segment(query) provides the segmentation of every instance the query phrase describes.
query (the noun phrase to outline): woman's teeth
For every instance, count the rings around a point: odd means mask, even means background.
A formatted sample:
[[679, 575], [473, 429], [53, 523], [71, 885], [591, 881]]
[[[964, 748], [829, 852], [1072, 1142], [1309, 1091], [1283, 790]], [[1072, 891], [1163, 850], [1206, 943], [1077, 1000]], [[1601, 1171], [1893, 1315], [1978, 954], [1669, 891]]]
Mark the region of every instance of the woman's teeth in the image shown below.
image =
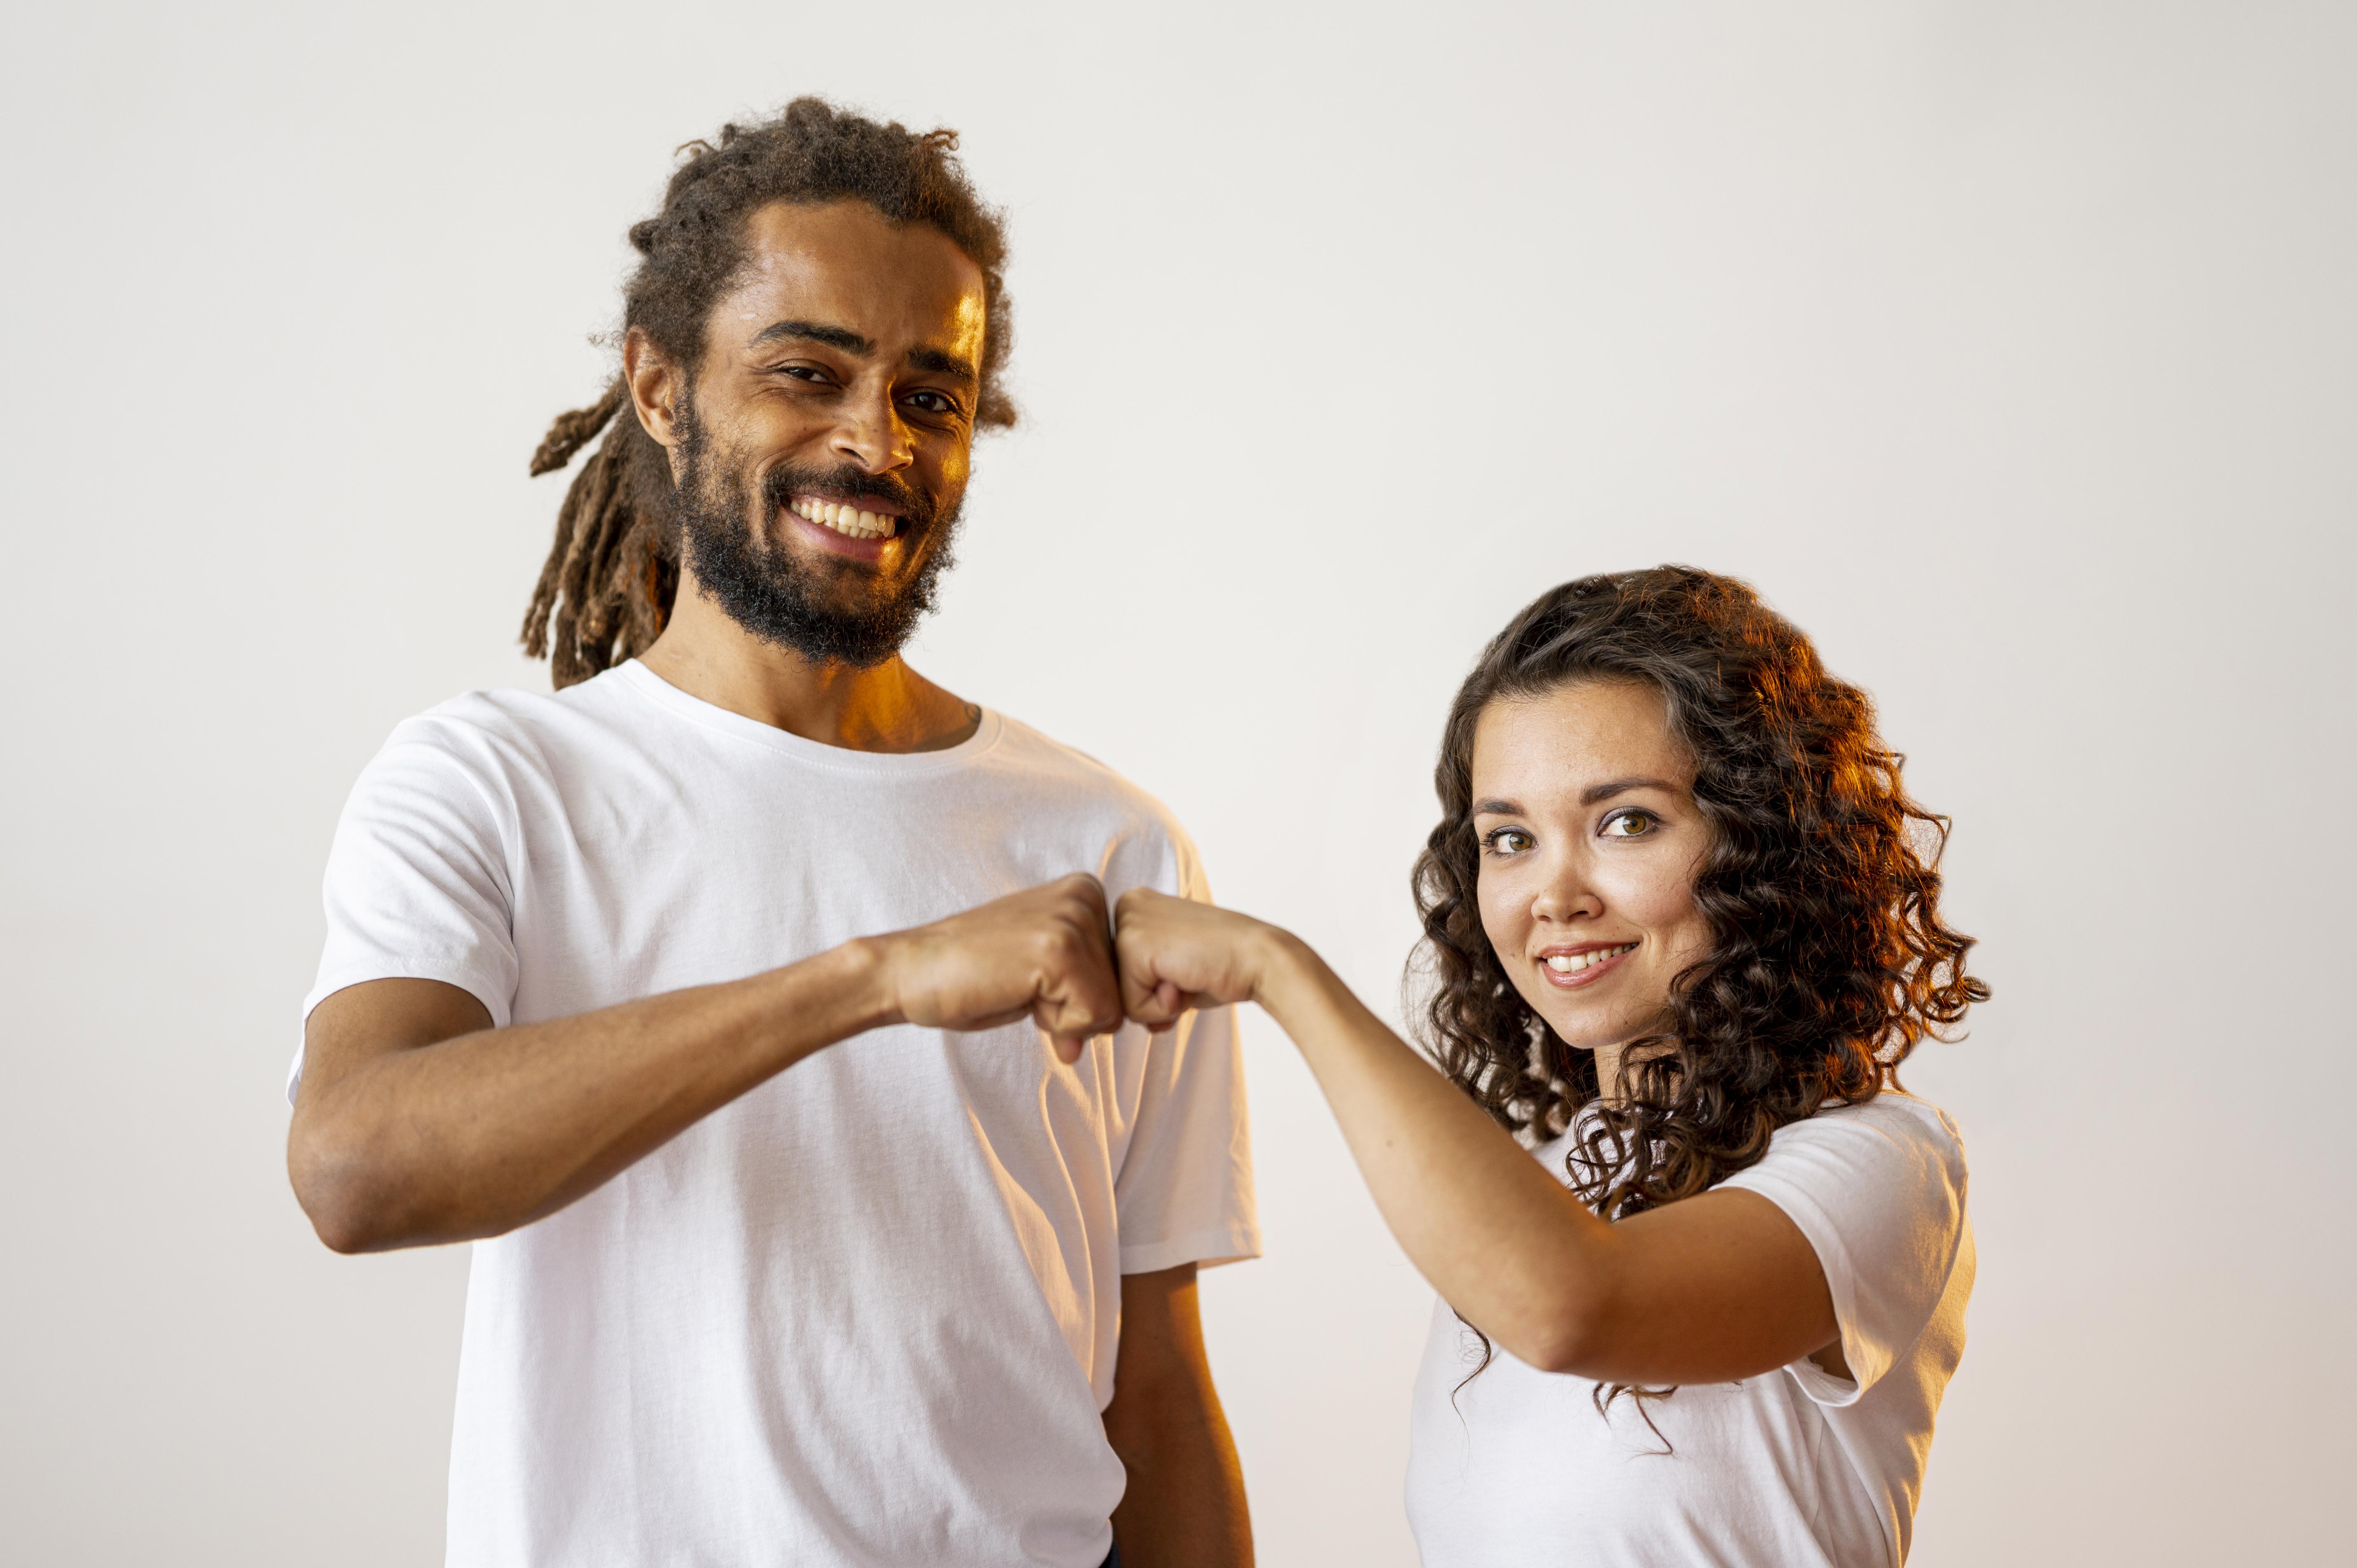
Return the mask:
[[897, 530], [899, 519], [889, 515], [861, 510], [851, 505], [824, 502], [806, 499], [794, 501], [791, 510], [804, 519], [849, 536], [860, 538], [889, 538]]
[[1581, 953], [1551, 955], [1544, 961], [1549, 969], [1560, 974], [1578, 973], [1594, 965], [1633, 950], [1638, 944], [1632, 941], [1620, 946]]

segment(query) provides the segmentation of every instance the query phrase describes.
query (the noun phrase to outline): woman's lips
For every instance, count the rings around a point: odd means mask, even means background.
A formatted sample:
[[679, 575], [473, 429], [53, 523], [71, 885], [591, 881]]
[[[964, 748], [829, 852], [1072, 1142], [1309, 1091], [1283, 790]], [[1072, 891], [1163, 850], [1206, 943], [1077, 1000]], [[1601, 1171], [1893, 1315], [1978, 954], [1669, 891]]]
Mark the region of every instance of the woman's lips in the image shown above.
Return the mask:
[[1569, 991], [1593, 984], [1633, 952], [1640, 944], [1631, 941], [1620, 944], [1589, 945], [1582, 948], [1553, 950], [1541, 955], [1538, 966], [1540, 973], [1552, 987]]

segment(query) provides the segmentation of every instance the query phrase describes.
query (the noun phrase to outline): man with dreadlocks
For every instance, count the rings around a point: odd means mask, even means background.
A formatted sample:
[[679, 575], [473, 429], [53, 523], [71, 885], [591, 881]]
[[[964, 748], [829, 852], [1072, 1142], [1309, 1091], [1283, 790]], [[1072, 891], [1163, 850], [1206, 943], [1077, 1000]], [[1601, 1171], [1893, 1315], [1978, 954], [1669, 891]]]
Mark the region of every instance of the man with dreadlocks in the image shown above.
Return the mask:
[[533, 469], [553, 471], [607, 432], [569, 489], [523, 635], [553, 661], [555, 693], [474, 693], [401, 725], [354, 789], [325, 881], [329, 932], [296, 1064], [288, 1169], [322, 1240], [341, 1252], [475, 1240], [453, 1446], [447, 1561], [461, 1565], [702, 1563], [1130, 1565], [1248, 1563], [1251, 1543], [1239, 1469], [1201, 1348], [1196, 1267], [1257, 1252], [1239, 1064], [1224, 1009], [1157, 1037], [1123, 1024], [1105, 901], [1136, 886], [1205, 897], [1192, 847], [1159, 805], [1094, 762], [924, 681], [899, 657], [949, 560], [976, 429], [1009, 424], [1001, 222], [968, 186], [947, 132], [918, 135], [807, 101], [689, 149], [657, 216], [634, 227], [619, 378], [593, 406], [558, 419]]

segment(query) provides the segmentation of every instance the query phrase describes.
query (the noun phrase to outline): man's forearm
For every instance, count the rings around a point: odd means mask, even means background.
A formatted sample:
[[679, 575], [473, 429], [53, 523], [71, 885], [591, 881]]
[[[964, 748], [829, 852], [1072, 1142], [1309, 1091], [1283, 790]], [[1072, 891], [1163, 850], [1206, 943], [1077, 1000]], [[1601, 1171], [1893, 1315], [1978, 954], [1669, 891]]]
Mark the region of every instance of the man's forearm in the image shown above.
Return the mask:
[[1195, 1266], [1191, 1263], [1152, 1273], [1124, 1275], [1122, 1323], [1114, 1395], [1103, 1416], [1107, 1437], [1127, 1470], [1127, 1487], [1112, 1520], [1125, 1568], [1250, 1568], [1254, 1558], [1249, 1514], [1238, 1456], [1210, 1371], [1201, 1337]]
[[[325, 1241], [340, 1251], [373, 1251], [494, 1236], [557, 1210], [600, 1185], [693, 1123], [818, 1049], [889, 1020], [875, 944], [856, 941], [790, 966], [737, 982], [669, 993], [559, 1020], [495, 1029], [472, 997], [402, 998], [428, 1036], [363, 1054], [352, 1042], [386, 1026], [367, 1011], [385, 1002], [376, 986], [434, 986], [434, 982], [374, 982], [329, 997], [314, 1012], [307, 1047], [310, 1058], [290, 1134], [289, 1166], [299, 1197]], [[453, 998], [471, 1011], [476, 1028], [447, 1008]]]
[[1129, 1472], [1128, 1488], [1113, 1519], [1124, 1568], [1251, 1568], [1254, 1559], [1251, 1526], [1240, 1466], [1223, 1415], [1215, 1403], [1168, 1427], [1123, 1456]]

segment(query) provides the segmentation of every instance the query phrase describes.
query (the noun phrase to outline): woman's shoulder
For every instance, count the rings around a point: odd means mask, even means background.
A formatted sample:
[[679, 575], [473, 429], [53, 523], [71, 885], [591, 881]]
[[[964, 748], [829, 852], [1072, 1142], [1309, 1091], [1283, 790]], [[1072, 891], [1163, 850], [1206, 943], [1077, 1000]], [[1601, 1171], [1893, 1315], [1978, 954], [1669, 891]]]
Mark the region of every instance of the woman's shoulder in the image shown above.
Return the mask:
[[1855, 1202], [1875, 1193], [1889, 1200], [1907, 1197], [1962, 1212], [1968, 1175], [1964, 1143], [1954, 1121], [1936, 1104], [1900, 1090], [1886, 1090], [1867, 1101], [1825, 1106], [1813, 1115], [1777, 1129], [1763, 1158], [1721, 1185], [1754, 1189], [1771, 1197], [1787, 1187], [1809, 1190], [1829, 1203], [1837, 1191]]
[[[1901, 1090], [1885, 1090], [1869, 1101], [1825, 1106], [1811, 1116], [1776, 1128], [1763, 1156], [1714, 1186], [1749, 1188], [1770, 1196], [1796, 1187], [1818, 1191], [1920, 1190], [1960, 1209], [1968, 1177], [1964, 1139], [1953, 1117], [1934, 1103]], [[1566, 1132], [1542, 1140], [1526, 1140], [1530, 1152], [1559, 1179], [1567, 1179], [1567, 1160], [1598, 1111], [1586, 1106]]]
[[1873, 1099], [1857, 1103], [1826, 1105], [1813, 1115], [1777, 1130], [1774, 1139], [1836, 1138], [1864, 1134], [1906, 1142], [1936, 1145], [1962, 1159], [1964, 1144], [1960, 1130], [1946, 1110], [1904, 1090], [1890, 1088], [1877, 1094]]

